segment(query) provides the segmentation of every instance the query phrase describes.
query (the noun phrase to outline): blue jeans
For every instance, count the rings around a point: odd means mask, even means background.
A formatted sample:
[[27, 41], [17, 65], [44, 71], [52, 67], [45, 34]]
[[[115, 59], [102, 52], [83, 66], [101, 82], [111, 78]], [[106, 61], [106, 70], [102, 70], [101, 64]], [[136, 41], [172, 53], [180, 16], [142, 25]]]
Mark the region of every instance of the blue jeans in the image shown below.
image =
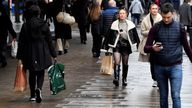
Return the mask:
[[140, 22], [140, 16], [142, 15], [133, 13], [132, 15], [131, 13], [131, 18], [132, 20], [136, 27]]
[[169, 66], [165, 66], [155, 65], [155, 70], [158, 84], [160, 92], [160, 107], [163, 108], [168, 108], [168, 98], [169, 90], [169, 86], [168, 82], [170, 81], [171, 93], [171, 95], [173, 103], [173, 108], [181, 108], [180, 92], [182, 84], [182, 65], [180, 64], [176, 64], [178, 65]]

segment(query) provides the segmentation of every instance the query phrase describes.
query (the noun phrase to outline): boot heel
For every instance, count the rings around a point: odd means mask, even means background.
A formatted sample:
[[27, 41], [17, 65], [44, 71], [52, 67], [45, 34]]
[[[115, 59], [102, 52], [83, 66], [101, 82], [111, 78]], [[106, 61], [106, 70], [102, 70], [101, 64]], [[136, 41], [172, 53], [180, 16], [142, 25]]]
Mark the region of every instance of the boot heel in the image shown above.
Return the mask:
[[119, 82], [116, 78], [115, 80], [114, 78], [113, 83], [115, 86], [119, 86]]

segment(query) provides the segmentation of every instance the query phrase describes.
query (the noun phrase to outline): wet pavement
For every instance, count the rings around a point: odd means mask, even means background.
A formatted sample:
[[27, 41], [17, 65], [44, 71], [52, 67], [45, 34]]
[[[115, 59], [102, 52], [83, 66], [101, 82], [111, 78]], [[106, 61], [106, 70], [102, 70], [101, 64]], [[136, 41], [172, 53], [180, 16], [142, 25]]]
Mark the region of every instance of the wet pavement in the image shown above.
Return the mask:
[[[17, 93], [13, 92], [13, 86], [15, 77], [15, 73], [17, 62], [17, 60], [7, 56], [8, 60], [8, 65], [4, 68], [0, 68], [0, 108], [159, 108], [159, 92], [157, 88], [153, 88], [152, 85], [153, 81], [152, 81], [149, 69], [149, 63], [139, 62], [138, 59], [138, 53], [135, 48], [129, 59], [128, 84], [125, 88], [121, 86], [117, 88], [113, 86], [112, 82], [113, 76], [107, 76], [99, 74], [100, 68], [101, 63], [95, 63], [99, 60], [92, 57], [91, 50], [92, 42], [92, 38], [90, 33], [88, 33], [88, 40], [86, 45], [80, 43], [79, 32], [75, 25], [73, 28], [73, 39], [70, 40], [70, 48], [68, 53], [60, 56], [58, 56], [58, 62], [65, 64], [65, 73], [66, 89], [55, 96], [51, 95], [49, 88], [49, 82], [47, 72], [45, 76], [45, 80], [42, 92], [43, 99], [42, 103], [38, 104], [34, 102], [28, 102], [29, 94], [29, 89], [22, 93]], [[184, 53], [183, 74], [183, 84], [181, 94], [182, 108], [192, 108], [192, 82], [192, 76], [191, 69], [192, 71], [192, 66], [185, 54]], [[16, 29], [19, 31], [21, 24], [14, 24]], [[169, 98], [170, 104], [171, 108], [171, 98]]]

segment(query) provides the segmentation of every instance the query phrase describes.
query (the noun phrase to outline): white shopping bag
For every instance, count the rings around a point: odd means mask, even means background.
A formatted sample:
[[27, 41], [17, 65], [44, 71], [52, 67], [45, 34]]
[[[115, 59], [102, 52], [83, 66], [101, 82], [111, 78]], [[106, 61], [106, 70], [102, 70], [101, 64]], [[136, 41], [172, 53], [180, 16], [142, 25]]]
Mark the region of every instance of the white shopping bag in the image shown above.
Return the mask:
[[14, 41], [11, 42], [11, 56], [14, 58], [16, 58], [18, 46], [18, 42], [14, 40]]

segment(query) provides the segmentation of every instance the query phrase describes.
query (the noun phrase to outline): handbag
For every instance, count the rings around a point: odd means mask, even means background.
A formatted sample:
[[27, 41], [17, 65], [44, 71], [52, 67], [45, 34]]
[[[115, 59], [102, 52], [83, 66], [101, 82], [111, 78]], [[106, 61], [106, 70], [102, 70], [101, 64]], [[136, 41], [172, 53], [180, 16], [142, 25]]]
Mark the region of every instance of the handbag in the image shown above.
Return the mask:
[[16, 73], [14, 85], [14, 91], [17, 92], [22, 92], [26, 91], [27, 85], [27, 80], [26, 73], [25, 69], [24, 69], [22, 64], [20, 63], [19, 62], [16, 69]]
[[59, 39], [56, 39], [56, 47], [57, 51], [63, 51], [63, 44], [61, 38], [57, 38]]
[[103, 57], [102, 60], [100, 71], [101, 74], [104, 75], [112, 75], [113, 69], [113, 59], [112, 55], [107, 55]]
[[70, 24], [71, 25], [75, 23], [75, 18], [68, 13], [64, 11], [65, 9], [65, 5], [64, 3], [61, 13], [60, 11], [56, 17], [57, 22], [66, 24]]
[[16, 41], [12, 41], [11, 44], [11, 57], [16, 58], [18, 46], [18, 42]]
[[64, 18], [62, 22], [65, 24], [70, 24], [71, 25], [75, 23], [75, 18], [68, 13], [64, 12], [63, 11]]
[[52, 95], [55, 95], [59, 93], [60, 91], [65, 90], [66, 86], [64, 79], [64, 65], [59, 63], [56, 63], [56, 62], [48, 68], [48, 74], [50, 85], [50, 90]]

